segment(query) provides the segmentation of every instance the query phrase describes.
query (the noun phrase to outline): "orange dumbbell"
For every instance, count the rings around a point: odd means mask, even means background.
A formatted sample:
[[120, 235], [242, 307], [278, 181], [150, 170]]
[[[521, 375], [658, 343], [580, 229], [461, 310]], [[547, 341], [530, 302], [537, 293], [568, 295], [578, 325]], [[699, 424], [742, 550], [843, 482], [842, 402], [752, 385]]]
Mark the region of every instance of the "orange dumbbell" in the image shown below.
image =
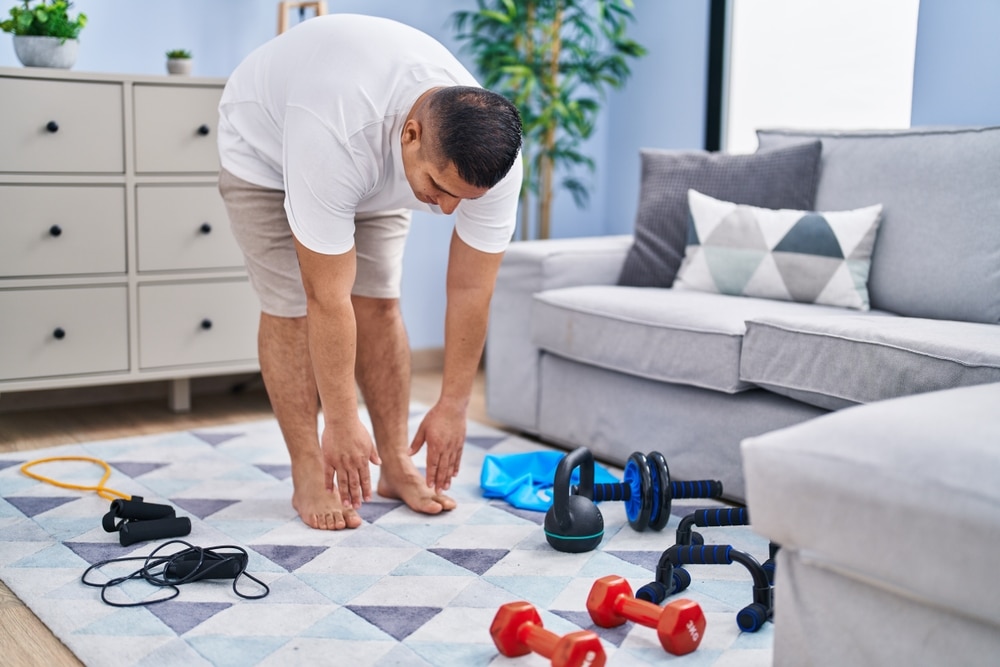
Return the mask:
[[696, 602], [686, 599], [679, 599], [663, 607], [647, 601], [636, 599], [627, 581], [620, 576], [610, 575], [597, 580], [593, 586], [587, 600], [587, 608], [594, 623], [601, 627], [616, 627], [628, 621], [656, 629], [659, 640], [664, 650], [674, 655], [683, 655], [694, 651], [700, 643], [704, 633], [706, 621], [703, 611]]
[[579, 631], [560, 636], [543, 628], [541, 619], [535, 607], [527, 602], [521, 601], [506, 604], [500, 607], [491, 625], [490, 632], [494, 642], [501, 654], [508, 657], [518, 657], [533, 652], [550, 659], [552, 667], [604, 667], [607, 658], [599, 638], [593, 631]]

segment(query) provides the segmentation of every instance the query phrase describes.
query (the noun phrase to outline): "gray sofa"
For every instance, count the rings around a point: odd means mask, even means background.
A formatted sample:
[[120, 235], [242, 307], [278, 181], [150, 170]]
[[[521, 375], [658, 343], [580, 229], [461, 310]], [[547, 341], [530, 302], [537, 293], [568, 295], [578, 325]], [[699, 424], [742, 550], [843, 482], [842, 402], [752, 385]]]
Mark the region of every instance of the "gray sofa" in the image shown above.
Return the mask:
[[[954, 387], [1000, 382], [1000, 127], [983, 128], [920, 128], [899, 131], [841, 132], [760, 131], [758, 155], [821, 141], [811, 211], [842, 211], [879, 204], [883, 207], [867, 275], [869, 310], [677, 289], [672, 276], [646, 286], [623, 284], [624, 270], [649, 227], [640, 228], [645, 198], [655, 198], [652, 163], [644, 165], [636, 235], [520, 242], [511, 245], [497, 278], [486, 351], [486, 393], [489, 415], [499, 422], [567, 448], [587, 445], [599, 460], [622, 466], [633, 451], [660, 451], [666, 456], [674, 479], [721, 479], [728, 499], [746, 501], [740, 444], [745, 439], [804, 422], [843, 408]], [[684, 232], [673, 229], [660, 239], [678, 261], [684, 254]]]

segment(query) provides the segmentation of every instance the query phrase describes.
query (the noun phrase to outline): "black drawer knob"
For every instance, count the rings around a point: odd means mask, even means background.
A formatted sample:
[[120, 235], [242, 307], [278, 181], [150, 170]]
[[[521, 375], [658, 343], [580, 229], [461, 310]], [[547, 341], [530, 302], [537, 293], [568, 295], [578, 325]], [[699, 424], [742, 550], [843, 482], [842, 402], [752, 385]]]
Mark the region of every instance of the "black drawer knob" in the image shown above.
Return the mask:
[[207, 124], [203, 124], [197, 128], [197, 133], [202, 136], [206, 136], [210, 134], [210, 128]]
[[211, 320], [205, 317], [200, 324], [200, 328], [204, 330], [209, 330], [212, 328], [213, 324]]
[[48, 132], [53, 133], [57, 132], [59, 130], [59, 126], [57, 122], [53, 120], [48, 122], [45, 127]]
[[212, 232], [212, 227], [209, 222], [205, 222], [200, 225], [199, 229], [200, 233], [204, 234], [208, 234]]
[[64, 329], [58, 326], [53, 332], [53, 337], [58, 340], [62, 340], [67, 335]]
[[62, 228], [57, 224], [53, 224], [49, 229], [49, 234], [54, 237], [59, 237], [62, 233]]

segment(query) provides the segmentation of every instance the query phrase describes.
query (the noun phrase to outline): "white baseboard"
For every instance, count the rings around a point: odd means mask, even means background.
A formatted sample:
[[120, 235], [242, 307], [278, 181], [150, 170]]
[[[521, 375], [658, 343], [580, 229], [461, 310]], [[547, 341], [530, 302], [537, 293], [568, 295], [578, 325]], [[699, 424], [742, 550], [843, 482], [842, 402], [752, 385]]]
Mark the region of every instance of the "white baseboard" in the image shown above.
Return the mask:
[[[3, 393], [0, 397], [0, 414], [30, 410], [60, 407], [74, 407], [131, 402], [145, 400], [166, 400], [170, 390], [170, 381], [145, 382]], [[230, 392], [263, 390], [263, 382], [259, 373], [227, 375], [190, 378], [191, 396], [218, 394]], [[433, 372], [443, 370], [444, 348], [427, 348], [411, 351], [411, 367], [413, 372]]]

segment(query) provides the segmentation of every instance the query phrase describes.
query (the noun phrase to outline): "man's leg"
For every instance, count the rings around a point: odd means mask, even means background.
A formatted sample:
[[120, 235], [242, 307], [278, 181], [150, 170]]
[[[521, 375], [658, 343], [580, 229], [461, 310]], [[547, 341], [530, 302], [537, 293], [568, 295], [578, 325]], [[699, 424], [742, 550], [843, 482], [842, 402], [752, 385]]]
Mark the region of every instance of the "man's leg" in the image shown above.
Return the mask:
[[414, 511], [431, 514], [455, 508], [456, 504], [452, 498], [435, 492], [427, 486], [425, 478], [416, 467], [409, 453], [408, 421], [410, 390], [410, 350], [398, 299], [365, 297], [354, 295], [352, 299], [356, 316], [358, 337], [356, 365], [356, 377], [372, 421], [374, 438], [382, 461], [377, 491], [381, 496], [401, 499]]
[[352, 508], [342, 509], [339, 493], [326, 491], [318, 432], [318, 395], [309, 354], [305, 315], [305, 299], [292, 236], [283, 207], [284, 193], [243, 181], [223, 169], [220, 174], [219, 188], [226, 205], [233, 233], [244, 254], [250, 280], [261, 302], [262, 311], [258, 334], [259, 361], [266, 388], [290, 455], [294, 490], [292, 504], [304, 522], [313, 528], [336, 529], [360, 526], [361, 519]]
[[276, 416], [290, 456], [293, 487], [292, 504], [302, 520], [312, 528], [338, 530], [346, 527], [355, 528], [361, 524], [361, 519], [353, 509], [344, 510], [338, 493], [326, 491], [323, 462], [318, 436], [318, 395], [308, 350], [308, 339], [305, 318], [284, 318], [261, 313], [258, 341], [261, 370], [271, 404]]

